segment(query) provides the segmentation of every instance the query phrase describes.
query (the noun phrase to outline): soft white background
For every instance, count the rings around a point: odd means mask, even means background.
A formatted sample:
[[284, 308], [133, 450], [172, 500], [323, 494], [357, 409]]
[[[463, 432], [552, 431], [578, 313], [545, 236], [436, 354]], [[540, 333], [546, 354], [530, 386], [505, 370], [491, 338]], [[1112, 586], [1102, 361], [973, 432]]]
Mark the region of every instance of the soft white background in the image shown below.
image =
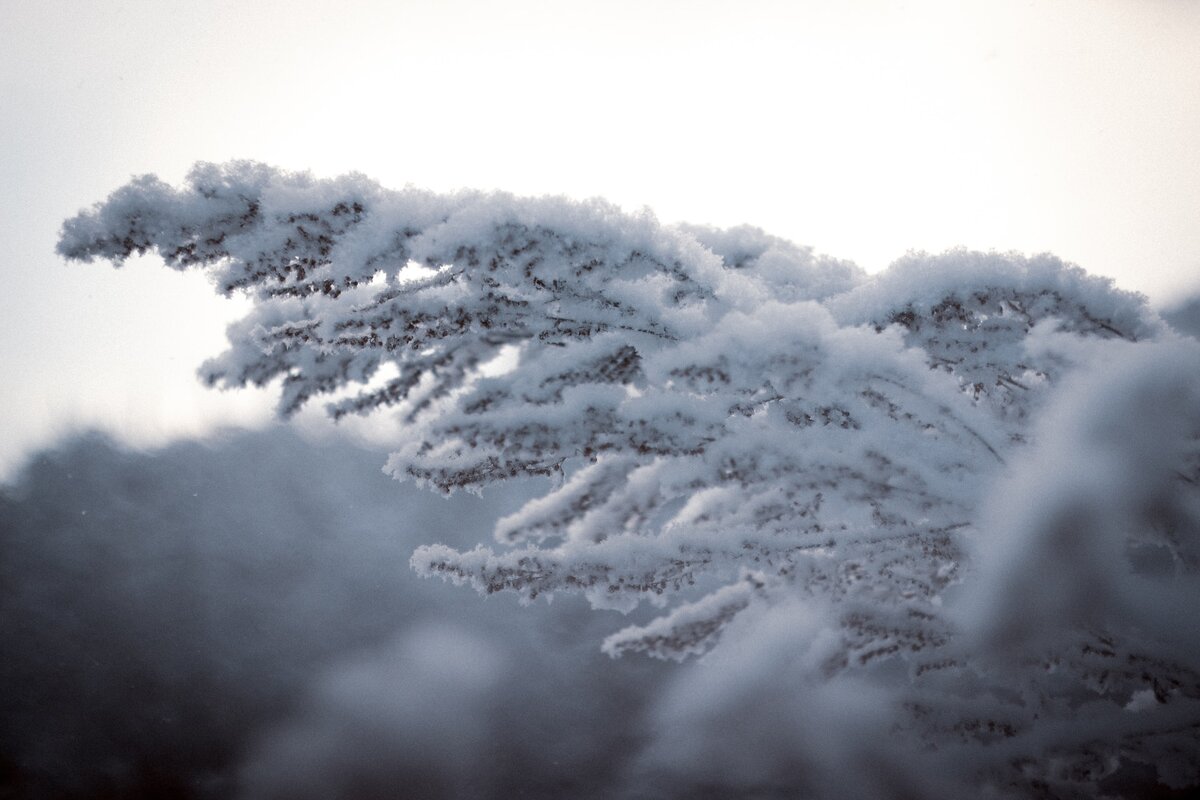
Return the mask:
[[216, 394], [195, 383], [193, 369], [222, 346], [224, 324], [245, 306], [210, 295], [202, 277], [167, 272], [146, 259], [117, 272], [102, 266], [65, 265], [52, 253], [59, 223], [137, 174], [151, 172], [177, 182], [195, 160], [251, 158], [326, 175], [357, 169], [387, 184], [606, 197], [629, 208], [649, 206], [664, 220], [756, 225], [878, 271], [908, 249], [941, 250], [950, 246], [1055, 253], [1164, 304], [1200, 286], [1200, 3], [1195, 0], [1057, 0], [1053, 2], [703, 2], [684, 0], [509, 2], [229, 2], [0, 0], [0, 239], [5, 246], [0, 265], [0, 479], [32, 449], [68, 429], [99, 426], [140, 444], [268, 417], [262, 393]]

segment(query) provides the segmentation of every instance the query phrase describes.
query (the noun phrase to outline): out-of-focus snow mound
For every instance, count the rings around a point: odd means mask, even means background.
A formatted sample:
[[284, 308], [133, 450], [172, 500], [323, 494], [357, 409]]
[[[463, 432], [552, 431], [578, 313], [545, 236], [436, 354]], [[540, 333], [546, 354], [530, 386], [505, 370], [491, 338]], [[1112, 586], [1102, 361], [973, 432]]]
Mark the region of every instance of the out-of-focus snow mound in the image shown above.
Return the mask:
[[152, 455], [127, 451], [100, 437], [81, 437], [35, 458], [15, 483], [0, 490], [0, 797], [396, 797], [414, 797], [603, 796], [635, 742], [637, 710], [663, 667], [638, 658], [612, 662], [595, 644], [618, 623], [570, 601], [519, 609], [510, 597], [489, 601], [412, 575], [407, 562], [414, 546], [429, 539], [465, 543], [483, 537], [495, 516], [516, 507], [526, 489], [447, 499], [395, 483], [380, 471], [383, 455], [334, 440], [314, 445], [281, 428], [212, 442], [176, 444]]
[[1119, 631], [1130, 626], [1169, 649], [1156, 655], [1200, 664], [1200, 636], [1183, 611], [1200, 596], [1193, 568], [1200, 563], [1200, 496], [1194, 491], [1200, 468], [1200, 348], [1187, 339], [1160, 343], [1111, 345], [1100, 351], [1080, 342], [1077, 357], [1094, 363], [1067, 382], [1041, 419], [1033, 451], [1021, 453], [1009, 476], [993, 486], [982, 514], [976, 560], [977, 576], [968, 581], [963, 619], [985, 645], [1012, 654], [1022, 648], [1050, 646], [1073, 629]]

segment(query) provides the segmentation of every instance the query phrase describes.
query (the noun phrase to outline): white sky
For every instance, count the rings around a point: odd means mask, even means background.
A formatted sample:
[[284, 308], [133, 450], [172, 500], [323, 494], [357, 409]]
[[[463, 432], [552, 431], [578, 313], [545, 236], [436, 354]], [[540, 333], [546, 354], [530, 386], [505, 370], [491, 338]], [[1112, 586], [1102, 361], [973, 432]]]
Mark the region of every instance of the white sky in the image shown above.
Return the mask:
[[68, 429], [100, 425], [138, 444], [264, 418], [263, 397], [210, 393], [193, 380], [195, 366], [221, 349], [223, 327], [239, 306], [210, 296], [202, 278], [167, 272], [148, 259], [122, 270], [62, 264], [52, 252], [59, 223], [139, 173], [152, 172], [178, 182], [193, 161], [248, 158], [329, 175], [356, 169], [392, 186], [499, 188], [523, 194], [601, 195], [630, 208], [649, 206], [663, 219], [729, 225], [747, 222], [878, 271], [908, 249], [972, 248], [1053, 252], [1163, 303], [1200, 283], [1200, 0], [1058, 0], [1043, 2], [732, 1], [480, 2], [173, 2], [169, 0], [0, 0], [0, 234], [5, 245], [0, 298], [0, 479], [30, 450]]

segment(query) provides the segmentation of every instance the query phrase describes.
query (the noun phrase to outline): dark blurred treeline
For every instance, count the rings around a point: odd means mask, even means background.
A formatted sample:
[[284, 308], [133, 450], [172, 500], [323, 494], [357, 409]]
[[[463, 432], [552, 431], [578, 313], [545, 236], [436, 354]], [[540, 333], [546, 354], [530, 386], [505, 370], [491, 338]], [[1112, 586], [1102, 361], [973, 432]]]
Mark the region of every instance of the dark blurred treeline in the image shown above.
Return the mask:
[[612, 661], [597, 652], [601, 638], [626, 620], [590, 611], [576, 597], [521, 609], [508, 597], [481, 598], [469, 590], [415, 578], [407, 562], [415, 545], [438, 540], [463, 547], [485, 539], [495, 516], [515, 509], [525, 492], [447, 499], [397, 483], [380, 472], [385, 455], [336, 440], [309, 442], [283, 428], [170, 446], [152, 454], [128, 451], [97, 435], [79, 437], [35, 458], [13, 484], [0, 490], [0, 798], [265, 797], [602, 797], [611, 793], [639, 739], [639, 709], [665, 669], [641, 659]]

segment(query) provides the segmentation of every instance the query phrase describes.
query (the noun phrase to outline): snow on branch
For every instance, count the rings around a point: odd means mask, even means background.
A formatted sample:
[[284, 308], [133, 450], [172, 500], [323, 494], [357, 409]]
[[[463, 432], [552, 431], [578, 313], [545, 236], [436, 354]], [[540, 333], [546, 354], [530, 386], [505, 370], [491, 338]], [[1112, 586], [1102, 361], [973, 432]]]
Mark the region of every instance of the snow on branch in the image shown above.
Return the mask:
[[[1163, 748], [1193, 748], [1200, 726], [1195, 642], [1133, 601], [1126, 552], [1160, 572], [1134, 581], [1142, 592], [1182, 609], [1196, 580], [1198, 456], [1195, 381], [1173, 384], [1163, 376], [1199, 375], [1196, 342], [1180, 340], [1135, 296], [1052, 257], [958, 251], [908, 255], [878, 276], [751, 228], [670, 227], [599, 201], [387, 190], [359, 175], [328, 180], [238, 162], [197, 166], [179, 190], [143, 176], [64, 224], [58, 252], [71, 259], [113, 261], [154, 251], [173, 269], [207, 269], [220, 292], [250, 294], [254, 310], [229, 329], [230, 349], [201, 368], [205, 381], [226, 386], [279, 384], [283, 416], [324, 394], [334, 417], [392, 408], [407, 424], [408, 435], [385, 469], [445, 493], [533, 475], [552, 479], [543, 493], [496, 523], [493, 544], [463, 551], [436, 544], [413, 553], [414, 569], [488, 592], [513, 591], [526, 601], [574, 591], [598, 607], [632, 610], [648, 599], [663, 615], [610, 636], [603, 648], [678, 660], [721, 649], [724, 634], [801, 605], [829, 611], [803, 623], [821, 643], [812, 681], [896, 681], [890, 725], [927, 744], [1014, 742], [977, 761], [976, 777], [1019, 792], [1037, 786], [1094, 788], [1124, 760], [1155, 764]], [[1146, 721], [1098, 757], [1096, 719], [1119, 718], [1130, 707]], [[967, 632], [976, 624], [996, 641], [1021, 643], [1023, 666], [1013, 666]], [[1056, 772], [1021, 761], [1042, 739], [1064, 766]], [[1041, 446], [1057, 471], [1030, 479], [1029, 454]], [[1064, 409], [1075, 409], [1093, 425], [1065, 435]], [[1113, 602], [1083, 613], [1097, 586], [1112, 587]], [[1154, 473], [1143, 480], [1120, 470], [1130, 453]], [[1053, 642], [1029, 625], [1054, 614]], [[1172, 732], [1151, 723], [1158, 706], [1168, 706]], [[1052, 744], [1035, 719], [1056, 719]], [[1082, 453], [1094, 453], [1098, 472], [1079, 465]], [[1009, 557], [986, 555], [990, 536]], [[1137, 363], [1171, 366], [1137, 374]], [[1186, 589], [1163, 588], [1167, 572]], [[978, 576], [981, 595], [963, 589]]]

